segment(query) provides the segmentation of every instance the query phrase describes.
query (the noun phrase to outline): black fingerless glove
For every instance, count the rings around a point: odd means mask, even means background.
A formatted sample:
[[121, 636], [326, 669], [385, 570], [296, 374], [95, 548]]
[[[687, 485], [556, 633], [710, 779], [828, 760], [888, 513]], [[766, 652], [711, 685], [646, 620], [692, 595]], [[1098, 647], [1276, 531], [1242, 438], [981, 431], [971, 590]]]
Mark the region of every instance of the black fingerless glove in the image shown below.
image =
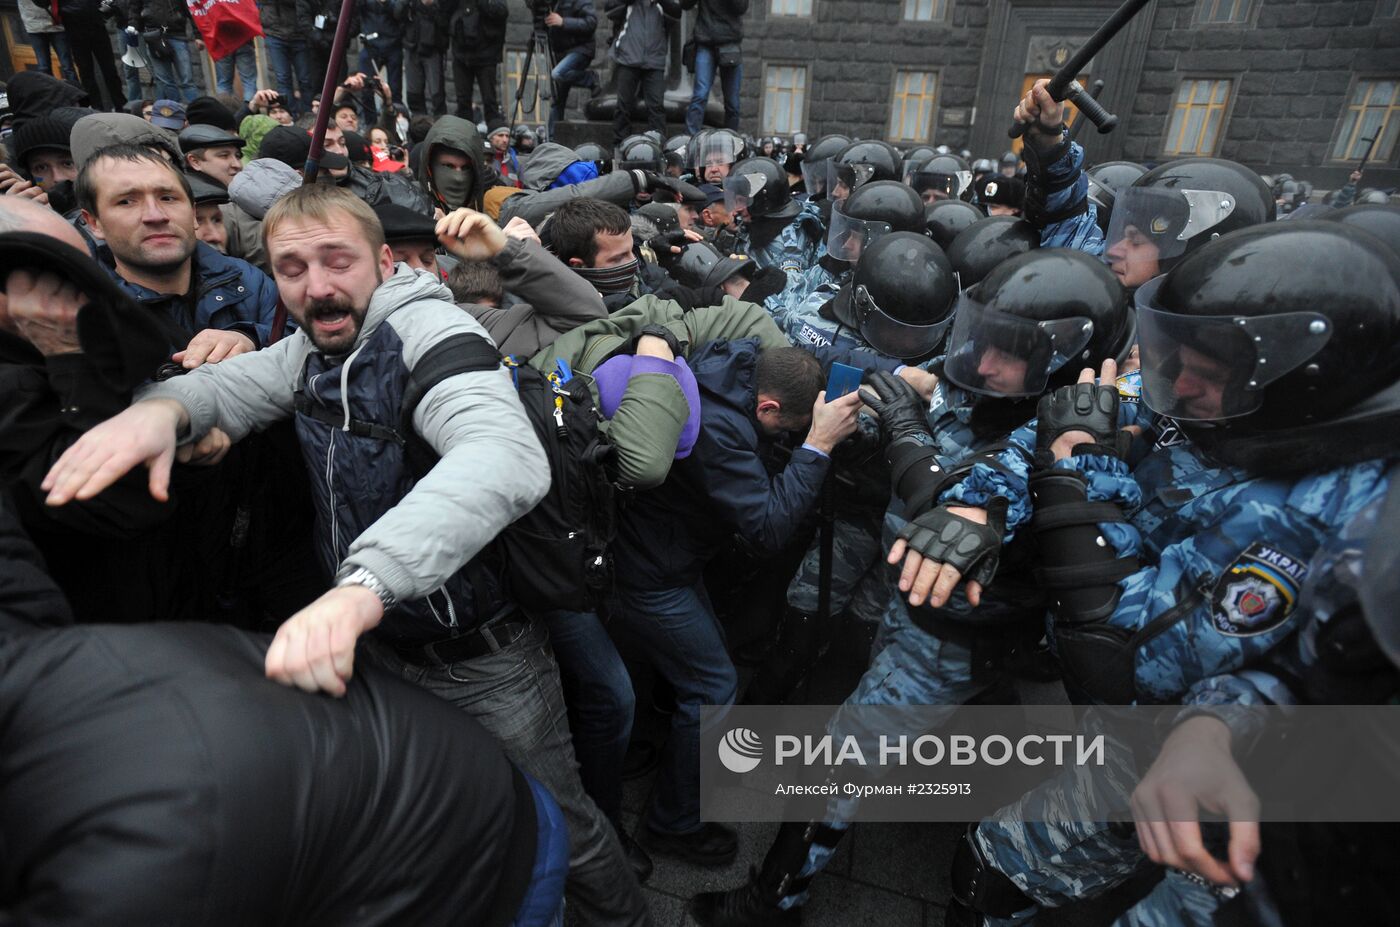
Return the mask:
[[1121, 458], [1125, 452], [1122, 439], [1127, 436], [1118, 429], [1119, 395], [1115, 384], [1077, 383], [1059, 388], [1041, 398], [1037, 407], [1037, 435], [1035, 460], [1038, 467], [1045, 468], [1054, 463], [1050, 447], [1060, 435], [1073, 431], [1083, 431], [1091, 435], [1094, 442], [1077, 444], [1073, 449], [1074, 454], [1101, 454]]
[[905, 525], [898, 536], [906, 540], [910, 549], [927, 559], [952, 566], [968, 581], [975, 581], [986, 587], [994, 577], [998, 566], [1004, 528], [1005, 504], [1004, 500], [995, 500], [988, 507], [988, 525], [983, 525], [950, 512], [943, 506], [931, 509]]

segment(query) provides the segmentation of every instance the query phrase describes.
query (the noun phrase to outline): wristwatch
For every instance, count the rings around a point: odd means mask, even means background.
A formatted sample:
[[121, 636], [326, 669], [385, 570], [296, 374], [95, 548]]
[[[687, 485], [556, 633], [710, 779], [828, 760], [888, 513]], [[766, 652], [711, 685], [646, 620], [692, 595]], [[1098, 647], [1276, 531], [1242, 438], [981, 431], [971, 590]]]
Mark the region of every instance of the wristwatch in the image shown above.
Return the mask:
[[352, 585], [362, 585], [371, 591], [379, 598], [386, 613], [396, 606], [397, 599], [384, 583], [376, 575], [366, 568], [362, 567], [357, 567], [347, 564], [336, 576], [335, 584], [336, 588]]

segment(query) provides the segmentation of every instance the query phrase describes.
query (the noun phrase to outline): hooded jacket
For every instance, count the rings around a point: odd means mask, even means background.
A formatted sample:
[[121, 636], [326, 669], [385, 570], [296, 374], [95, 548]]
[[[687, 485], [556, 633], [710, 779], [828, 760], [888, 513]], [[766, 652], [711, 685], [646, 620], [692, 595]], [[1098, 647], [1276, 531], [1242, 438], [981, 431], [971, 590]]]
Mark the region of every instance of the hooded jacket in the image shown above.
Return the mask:
[[242, 160], [245, 167], [252, 161], [258, 158], [260, 148], [263, 138], [279, 124], [270, 117], [260, 114], [252, 114], [245, 117], [239, 125], [238, 133], [245, 143], [242, 153]]
[[412, 369], [432, 346], [457, 335], [487, 335], [477, 322], [451, 302], [451, 294], [438, 279], [402, 264], [373, 294], [351, 353], [340, 358], [321, 354], [302, 329], [262, 351], [245, 354], [150, 387], [140, 397], [177, 399], [190, 414], [192, 440], [216, 425], [236, 441], [255, 430], [294, 416], [317, 512], [316, 546], [329, 572], [345, 567], [369, 569], [400, 602], [374, 632], [400, 645], [420, 644], [455, 636], [496, 616], [506, 608], [498, 575], [479, 554], [502, 529], [531, 508], [549, 491], [551, 470], [505, 369], [460, 374], [438, 384], [416, 405], [410, 426], [439, 458], [425, 475], [412, 473], [403, 446], [349, 427], [351, 421], [399, 431], [401, 405]]
[[273, 159], [257, 159], [248, 163], [244, 170], [234, 177], [229, 186], [230, 202], [223, 207], [224, 218], [227, 235], [227, 254], [240, 258], [270, 273], [261, 227], [262, 219], [273, 204], [287, 194], [301, 186], [302, 178], [297, 171], [284, 163]]
[[[422, 182], [435, 204], [441, 206], [448, 212], [463, 204], [479, 211], [482, 207], [482, 197], [489, 180], [482, 167], [482, 162], [484, 151], [482, 138], [476, 126], [465, 119], [454, 116], [443, 116], [436, 121], [423, 142]], [[465, 203], [448, 205], [436, 189], [432, 168], [434, 153], [438, 147], [452, 149], [467, 155], [472, 169], [468, 174], [474, 178], [473, 189], [469, 192]]]
[[555, 142], [538, 146], [522, 166], [522, 178], [526, 191], [523, 195], [513, 196], [500, 205], [500, 223], [504, 226], [511, 218], [520, 217], [537, 227], [562, 204], [575, 197], [592, 197], [626, 207], [639, 191], [638, 172], [616, 171], [590, 181], [549, 189], [563, 171], [578, 160], [572, 150]]
[[17, 131], [29, 120], [45, 117], [68, 121], [70, 125], [82, 116], [93, 112], [88, 106], [88, 96], [85, 91], [44, 72], [27, 70], [15, 74], [7, 83], [6, 91], [9, 105], [14, 115], [12, 126]]
[[81, 167], [101, 148], [118, 144], [132, 144], [158, 149], [170, 154], [177, 164], [183, 163], [175, 133], [152, 124], [140, 117], [124, 113], [94, 113], [83, 117], [74, 124], [70, 137], [70, 149], [75, 164]]
[[529, 358], [555, 340], [559, 335], [587, 322], [606, 317], [606, 309], [596, 290], [536, 243], [512, 238], [501, 252], [489, 260], [499, 271], [503, 290], [518, 300], [508, 306], [494, 307], [471, 304], [462, 304], [484, 327], [501, 352]]
[[[239, 331], [253, 339], [255, 346], [260, 347], [269, 343], [278, 300], [275, 284], [264, 272], [243, 260], [225, 255], [202, 241], [196, 243], [192, 272], [193, 306], [188, 305], [183, 297], [157, 293], [140, 285], [118, 278], [119, 285], [140, 304], [164, 313], [175, 323], [184, 327], [192, 337], [201, 330], [211, 328]], [[177, 345], [173, 350], [182, 350], [185, 345]]]
[[755, 381], [760, 345], [756, 339], [711, 342], [688, 361], [701, 391], [701, 430], [690, 456], [676, 462], [665, 482], [658, 488], [637, 494], [620, 518], [614, 550], [619, 584], [648, 591], [686, 587], [699, 580], [705, 565], [736, 532], [762, 556], [774, 553], [791, 540], [803, 520], [813, 511], [830, 464], [829, 458], [804, 446], [794, 450], [785, 469], [771, 478], [764, 464], [764, 453], [772, 443], [754, 418], [757, 399]]

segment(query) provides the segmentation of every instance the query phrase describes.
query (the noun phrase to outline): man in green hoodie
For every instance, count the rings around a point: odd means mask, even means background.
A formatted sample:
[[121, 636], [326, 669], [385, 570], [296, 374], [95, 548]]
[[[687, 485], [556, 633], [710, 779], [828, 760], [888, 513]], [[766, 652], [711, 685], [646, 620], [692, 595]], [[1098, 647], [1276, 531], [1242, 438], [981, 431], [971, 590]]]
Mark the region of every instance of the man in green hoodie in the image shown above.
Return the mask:
[[476, 127], [465, 119], [453, 116], [444, 116], [435, 122], [424, 141], [423, 182], [436, 207], [445, 214], [464, 206], [480, 211], [482, 207], [482, 195], [487, 184], [481, 172], [480, 163], [484, 149], [481, 137]]

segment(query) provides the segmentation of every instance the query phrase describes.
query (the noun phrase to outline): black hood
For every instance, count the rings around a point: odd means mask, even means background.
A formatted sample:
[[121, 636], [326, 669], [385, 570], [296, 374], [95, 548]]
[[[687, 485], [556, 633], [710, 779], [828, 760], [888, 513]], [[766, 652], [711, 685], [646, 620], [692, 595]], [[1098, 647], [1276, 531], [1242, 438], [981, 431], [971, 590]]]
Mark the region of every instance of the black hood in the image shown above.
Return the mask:
[[41, 117], [51, 117], [71, 123], [92, 111], [88, 106], [88, 96], [86, 92], [66, 82], [39, 71], [24, 71], [15, 75], [7, 84], [8, 101], [14, 116], [13, 128], [18, 129], [29, 120]]

